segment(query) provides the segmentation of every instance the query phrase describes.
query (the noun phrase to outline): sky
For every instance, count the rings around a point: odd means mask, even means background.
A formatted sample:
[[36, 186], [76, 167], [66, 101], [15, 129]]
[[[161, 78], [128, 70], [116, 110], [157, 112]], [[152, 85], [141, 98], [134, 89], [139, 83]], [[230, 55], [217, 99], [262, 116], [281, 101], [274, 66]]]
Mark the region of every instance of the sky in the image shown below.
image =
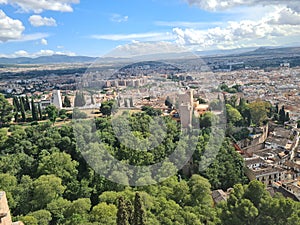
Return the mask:
[[158, 48], [163, 49], [171, 44], [181, 46], [192, 51], [203, 51], [221, 49], [231, 49], [249, 47], [272, 46], [300, 46], [300, 7], [299, 0], [166, 0], [0, 0], [0, 57], [18, 57], [22, 56], [33, 57], [56, 54], [96, 56], [106, 55], [116, 48], [129, 48], [133, 47], [140, 48], [151, 43], [157, 43]]

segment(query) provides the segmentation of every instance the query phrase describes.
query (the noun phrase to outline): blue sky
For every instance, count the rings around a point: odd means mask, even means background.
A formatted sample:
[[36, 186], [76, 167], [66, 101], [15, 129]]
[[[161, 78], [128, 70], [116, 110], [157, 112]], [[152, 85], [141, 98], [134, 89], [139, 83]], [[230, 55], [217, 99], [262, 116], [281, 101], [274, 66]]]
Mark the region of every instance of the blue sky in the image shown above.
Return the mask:
[[146, 42], [173, 43], [194, 50], [229, 49], [234, 48], [264, 46], [297, 45], [300, 33], [300, 7], [298, 7], [298, 0], [288, 0], [284, 1], [274, 0], [192, 0], [43, 0], [0, 0], [0, 56], [14, 57], [19, 56], [30, 56], [34, 57], [42, 55], [61, 54], [100, 56], [109, 52], [117, 46], [133, 43], [141, 45]]

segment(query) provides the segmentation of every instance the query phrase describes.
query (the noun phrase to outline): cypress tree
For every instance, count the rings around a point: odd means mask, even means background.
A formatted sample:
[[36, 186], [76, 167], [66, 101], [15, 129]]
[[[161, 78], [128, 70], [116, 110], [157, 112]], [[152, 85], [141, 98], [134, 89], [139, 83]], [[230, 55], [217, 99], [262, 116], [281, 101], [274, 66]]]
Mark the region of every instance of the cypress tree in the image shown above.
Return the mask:
[[165, 105], [169, 108], [172, 108], [173, 105], [169, 96], [168, 95], [165, 101]]
[[91, 104], [94, 105], [95, 103], [93, 96], [93, 94], [91, 94]]
[[129, 224], [133, 224], [133, 215], [134, 209], [132, 204], [131, 201], [127, 201], [126, 202], [125, 201], [127, 210], [128, 216], [128, 218]]
[[15, 111], [20, 112], [21, 108], [20, 107], [20, 103], [18, 97], [14, 96], [13, 99], [13, 104], [15, 108]]
[[14, 120], [17, 124], [19, 121], [19, 115], [16, 111], [14, 114]]
[[86, 102], [85, 101], [84, 94], [81, 92], [77, 92], [75, 97], [74, 104], [75, 107], [80, 107], [85, 106]]
[[85, 106], [86, 103], [85, 98], [83, 92], [81, 92], [81, 96], [82, 106]]
[[23, 106], [23, 107], [26, 112], [26, 101], [24, 97], [22, 96], [20, 99], [20, 106], [22, 102]]
[[38, 104], [38, 109], [39, 119], [42, 120], [43, 118], [41, 106], [41, 104]]
[[287, 112], [285, 118], [286, 123], [287, 122], [291, 120], [290, 119], [289, 112]]
[[30, 110], [30, 104], [28, 96], [26, 94], [25, 102], [25, 106], [24, 104], [25, 110], [26, 111]]
[[34, 121], [38, 121], [38, 114], [37, 109], [34, 102], [33, 98], [31, 98], [31, 106], [32, 120]]
[[80, 99], [78, 98], [80, 98], [78, 93], [77, 91], [75, 96], [74, 103], [74, 107], [79, 107], [79, 103]]
[[67, 97], [69, 96], [65, 96], [64, 99], [63, 103], [63, 107], [69, 108], [70, 106], [71, 108], [71, 103], [69, 98]]
[[14, 119], [16, 123], [19, 121], [19, 118], [20, 104], [18, 99], [15, 95], [13, 98], [14, 114]]
[[26, 114], [23, 100], [21, 100], [25, 98], [22, 97], [20, 102], [20, 106], [21, 110], [20, 109], [21, 113], [22, 121], [25, 122], [26, 122]]
[[129, 218], [126, 205], [123, 197], [120, 197], [118, 203], [117, 220], [117, 225], [129, 225]]
[[134, 205], [133, 221], [133, 225], [144, 225], [146, 224], [145, 219], [145, 213], [141, 199], [141, 197], [139, 193], [138, 192], [135, 194]]
[[285, 109], [283, 105], [282, 107], [279, 111], [279, 122], [282, 124], [284, 124], [286, 118]]
[[275, 113], [279, 114], [277, 113], [279, 113], [279, 109], [278, 102], [275, 106]]

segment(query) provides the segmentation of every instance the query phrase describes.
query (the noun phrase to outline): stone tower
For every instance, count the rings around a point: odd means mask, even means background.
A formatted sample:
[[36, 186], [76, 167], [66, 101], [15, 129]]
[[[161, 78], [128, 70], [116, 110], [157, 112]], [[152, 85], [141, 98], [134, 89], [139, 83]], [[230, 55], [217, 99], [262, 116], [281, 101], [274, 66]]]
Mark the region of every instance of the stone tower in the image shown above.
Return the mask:
[[51, 103], [59, 109], [59, 110], [62, 109], [62, 103], [60, 90], [53, 90], [52, 95]]
[[192, 124], [193, 106], [193, 91], [194, 90], [190, 89], [185, 92], [186, 93], [180, 94], [179, 95], [178, 101], [179, 105], [179, 109], [178, 109], [180, 117], [182, 127], [184, 128], [188, 128]]
[[3, 225], [25, 225], [21, 222], [15, 222], [13, 223], [11, 218], [10, 211], [8, 204], [7, 198], [6, 197], [6, 193], [4, 191], [0, 191], [0, 224]]

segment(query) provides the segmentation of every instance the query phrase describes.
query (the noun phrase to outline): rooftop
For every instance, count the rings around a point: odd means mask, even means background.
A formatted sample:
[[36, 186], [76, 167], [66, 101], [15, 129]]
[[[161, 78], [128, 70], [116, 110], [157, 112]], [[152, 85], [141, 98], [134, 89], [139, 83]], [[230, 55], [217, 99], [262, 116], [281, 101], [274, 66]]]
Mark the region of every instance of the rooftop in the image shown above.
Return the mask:
[[277, 167], [271, 166], [267, 166], [269, 167], [261, 167], [257, 169], [252, 169], [252, 170], [256, 177], [257, 176], [262, 176], [275, 174], [284, 172], [284, 169]]

